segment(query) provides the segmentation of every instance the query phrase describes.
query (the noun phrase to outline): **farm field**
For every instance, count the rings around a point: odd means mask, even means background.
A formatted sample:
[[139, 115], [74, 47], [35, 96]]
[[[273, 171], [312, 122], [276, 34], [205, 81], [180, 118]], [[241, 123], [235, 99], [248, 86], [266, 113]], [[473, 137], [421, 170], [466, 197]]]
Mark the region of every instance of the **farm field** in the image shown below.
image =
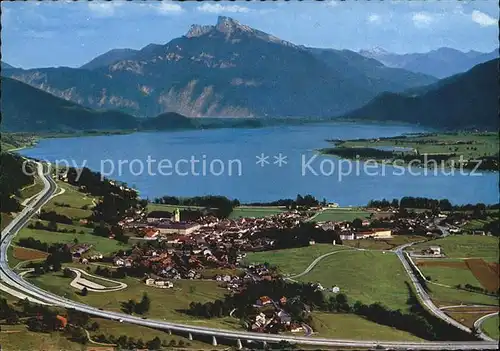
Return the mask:
[[484, 226], [492, 222], [497, 219], [498, 219], [498, 213], [495, 213], [496, 216], [488, 216], [487, 219], [482, 220], [480, 219], [475, 219], [468, 222], [464, 225], [461, 227], [463, 231], [470, 233], [474, 230], [482, 230]]
[[11, 215], [2, 212], [1, 214], [0, 212], [0, 229], [3, 230], [12, 220], [13, 219]]
[[348, 140], [336, 143], [336, 145], [345, 148], [390, 148], [403, 148], [411, 150], [417, 150], [420, 155], [425, 154], [456, 154], [450, 159], [458, 159], [462, 155], [464, 159], [479, 159], [485, 155], [492, 156], [497, 155], [499, 146], [498, 135], [495, 133], [439, 133], [425, 134], [413, 136], [401, 136], [389, 138], [370, 139]]
[[[43, 208], [46, 211], [54, 211], [59, 214], [64, 215], [74, 220], [77, 220], [89, 217], [92, 213], [93, 201], [92, 203], [93, 197], [87, 195], [77, 190], [77, 188], [64, 182], [59, 181], [57, 184], [60, 189], [64, 189], [64, 193], [58, 195], [50, 200]], [[86, 206], [86, 209], [81, 208]]]
[[180, 336], [175, 334], [169, 335], [166, 331], [158, 330], [142, 326], [118, 322], [106, 319], [96, 318], [92, 318], [92, 321], [96, 321], [99, 325], [99, 329], [94, 332], [90, 332], [91, 337], [94, 338], [99, 335], [103, 334], [106, 336], [113, 336], [118, 337], [125, 334], [127, 337], [137, 339], [135, 340], [141, 339], [146, 342], [155, 338], [158, 337], [168, 345], [173, 340], [177, 345], [181, 339], [184, 344], [183, 348], [203, 349], [208, 347], [208, 345], [202, 342], [195, 340], [190, 341], [187, 337]]
[[[93, 244], [93, 249], [104, 254], [114, 252], [123, 249], [129, 248], [130, 246], [109, 238], [97, 236], [90, 233], [91, 229], [83, 227], [60, 224], [58, 222], [58, 228], [71, 230], [74, 229], [78, 232], [74, 233], [64, 233], [33, 229], [27, 228], [23, 228], [16, 236], [14, 243], [18, 242], [19, 238], [25, 238], [32, 237], [43, 242], [51, 244], [54, 243], [74, 243], [75, 238], [81, 243]], [[40, 222], [47, 224], [44, 220]], [[79, 231], [84, 231], [83, 235]]]
[[488, 263], [481, 259], [469, 259], [465, 261], [468, 268], [484, 288], [491, 292], [497, 292], [500, 286], [498, 270], [499, 264], [497, 263]]
[[313, 312], [312, 316], [313, 320], [313, 324], [316, 332], [313, 336], [347, 339], [396, 341], [400, 340], [417, 341], [423, 340], [407, 332], [372, 322], [360, 316], [353, 314], [337, 314], [331, 313]]
[[499, 317], [498, 315], [489, 318], [484, 321], [482, 325], [482, 330], [489, 336], [497, 340], [498, 340], [500, 336], [499, 329]]
[[286, 211], [287, 208], [275, 206], [277, 207], [251, 206], [241, 206], [233, 209], [229, 217], [229, 218], [233, 219], [240, 218], [252, 218], [250, 217], [258, 218], [270, 216], [281, 213]]
[[41, 191], [43, 190], [43, 182], [36, 176], [33, 178], [35, 179], [34, 183], [23, 188], [20, 192], [20, 201], [25, 200], [35, 195]]
[[346, 247], [337, 245], [335, 246], [328, 244], [318, 244], [304, 247], [287, 249], [261, 252], [247, 253], [245, 259], [245, 263], [249, 264], [258, 263], [269, 263], [270, 265], [277, 266], [279, 271], [283, 274], [295, 275], [304, 271], [312, 262], [316, 258], [324, 254], [335, 251], [348, 249]]
[[306, 275], [298, 279], [304, 282], [320, 282], [326, 289], [335, 285], [339, 287], [341, 292], [345, 293], [351, 304], [358, 300], [368, 305], [377, 301], [392, 309], [408, 310], [407, 300], [409, 296], [409, 290], [405, 282], [409, 279], [397, 256], [393, 253], [386, 253], [371, 251], [353, 251], [326, 257], [321, 261]]
[[467, 304], [480, 304], [485, 305], [498, 306], [499, 301], [498, 298], [479, 293], [469, 291], [461, 290], [454, 288], [449, 288], [431, 284], [429, 284], [430, 291], [429, 294], [432, 299], [437, 306], [445, 306]]
[[310, 220], [315, 222], [336, 221], [352, 221], [357, 218], [364, 219], [370, 217], [371, 212], [356, 209], [344, 208], [332, 208], [321, 211], [315, 216]]
[[490, 236], [457, 235], [451, 235], [444, 238], [440, 238], [427, 243], [413, 245], [410, 250], [419, 250], [433, 246], [440, 246], [445, 255], [450, 258], [482, 258], [486, 260], [498, 261], [499, 253], [498, 247], [499, 245], [499, 238]]
[[390, 239], [375, 239], [367, 238], [369, 239], [347, 240], [343, 240], [343, 245], [350, 246], [350, 247], [366, 249], [377, 250], [390, 250], [396, 247], [407, 243], [419, 241], [426, 240], [427, 238], [423, 236], [413, 235], [395, 235]]
[[28, 331], [24, 325], [9, 326], [9, 331], [3, 331], [5, 326], [2, 325], [2, 330], [0, 334], [2, 349], [7, 351], [24, 350], [50, 351], [55, 350], [75, 351], [78, 350], [86, 350], [86, 346], [73, 342], [64, 337], [61, 333], [57, 332], [49, 333], [37, 333]]
[[173, 205], [149, 203], [148, 202], [147, 208], [148, 212], [157, 211], [165, 211], [172, 212], [176, 209], [178, 208], [179, 210], [188, 209], [199, 209], [204, 207], [194, 206]]
[[472, 328], [476, 320], [485, 315], [485, 313], [471, 313], [451, 312], [449, 313], [447, 312], [448, 315], [457, 321], [470, 328]]
[[20, 261], [33, 260], [40, 260], [45, 259], [48, 255], [47, 253], [37, 250], [31, 249], [15, 246], [13, 246], [13, 252], [12, 256], [16, 259]]
[[473, 274], [469, 269], [464, 260], [443, 260], [433, 259], [431, 260], [419, 260], [415, 263], [426, 277], [430, 277], [432, 282], [447, 285], [451, 287], [454, 287], [459, 284], [463, 285], [468, 284], [479, 287], [482, 284], [475, 278]]
[[16, 259], [13, 255], [14, 250], [13, 246], [9, 246], [7, 250], [7, 258], [9, 266], [10, 267], [15, 267], [18, 263], [22, 262], [20, 260]]
[[96, 292], [89, 292], [87, 296], [83, 296], [69, 285], [72, 279], [63, 277], [62, 272], [45, 274], [37, 277], [27, 275], [27, 279], [42, 288], [62, 296], [100, 308], [117, 312], [121, 312], [121, 303], [133, 299], [139, 301], [144, 293], [147, 293], [151, 300], [150, 312], [145, 315], [149, 318], [164, 319], [172, 322], [187, 323], [203, 326], [217, 326], [232, 329], [239, 329], [239, 321], [230, 317], [217, 319], [207, 319], [192, 317], [182, 312], [183, 309], [188, 309], [191, 302], [198, 302], [203, 303], [223, 297], [227, 290], [218, 287], [216, 281], [186, 280], [175, 280], [173, 289], [163, 289], [147, 286], [135, 278], [130, 277], [116, 280], [127, 284], [127, 289], [108, 293]]

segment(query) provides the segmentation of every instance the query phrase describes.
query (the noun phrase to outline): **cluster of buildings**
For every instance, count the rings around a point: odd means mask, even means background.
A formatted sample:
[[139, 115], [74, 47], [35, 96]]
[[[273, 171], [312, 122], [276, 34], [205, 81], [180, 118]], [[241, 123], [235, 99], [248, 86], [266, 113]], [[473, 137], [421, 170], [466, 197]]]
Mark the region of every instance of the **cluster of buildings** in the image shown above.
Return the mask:
[[327, 230], [333, 230], [338, 231], [341, 240], [352, 240], [372, 238], [379, 239], [388, 239], [392, 238], [392, 229], [388, 228], [373, 228], [367, 227], [371, 224], [369, 220], [362, 220], [362, 228], [354, 228], [350, 222], [343, 221], [341, 222], [333, 222], [331, 221], [318, 224], [322, 229]]
[[304, 330], [302, 325], [293, 321], [291, 315], [285, 310], [288, 302], [285, 296], [282, 297], [277, 301], [272, 300], [269, 296], [261, 296], [255, 303], [253, 306], [255, 309], [255, 315], [250, 318], [250, 329], [255, 332], [274, 333], [282, 331], [299, 332]]
[[273, 241], [265, 238], [252, 237], [254, 233], [260, 232], [270, 229], [283, 229], [292, 228], [298, 225], [308, 217], [296, 211], [280, 213], [271, 217], [259, 218], [219, 219], [214, 216], [204, 216], [194, 221], [184, 222], [180, 220], [179, 210], [175, 210], [173, 214], [165, 211], [152, 211], [147, 216], [131, 221], [127, 219], [120, 222], [121, 227], [136, 234], [136, 240], [164, 242], [173, 247], [180, 247], [188, 245], [197, 250], [214, 243], [236, 248], [242, 251], [256, 251], [268, 249], [273, 246]]
[[173, 288], [174, 284], [170, 281], [168, 281], [160, 279], [147, 278], [144, 283], [148, 286], [152, 286], [160, 288], [165, 288], [163, 289], [169, 288]]

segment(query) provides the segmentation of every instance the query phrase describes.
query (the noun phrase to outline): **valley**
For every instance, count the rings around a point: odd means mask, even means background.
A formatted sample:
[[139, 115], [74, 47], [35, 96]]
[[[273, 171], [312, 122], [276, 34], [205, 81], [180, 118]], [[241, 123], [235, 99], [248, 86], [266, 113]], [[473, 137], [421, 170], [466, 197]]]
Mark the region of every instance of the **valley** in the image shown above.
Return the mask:
[[498, 8], [491, 2], [362, 3], [331, 0], [319, 2], [255, 2], [97, 1], [87, 2], [1, 2], [2, 21], [0, 185], [0, 350], [89, 351], [150, 350], [497, 350], [500, 293], [498, 173], [499, 169], [498, 76]]

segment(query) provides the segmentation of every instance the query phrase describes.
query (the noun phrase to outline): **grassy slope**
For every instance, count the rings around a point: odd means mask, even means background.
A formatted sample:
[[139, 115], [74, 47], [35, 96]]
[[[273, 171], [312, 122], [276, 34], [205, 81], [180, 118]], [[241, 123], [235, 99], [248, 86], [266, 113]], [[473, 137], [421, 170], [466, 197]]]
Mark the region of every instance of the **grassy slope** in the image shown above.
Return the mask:
[[[14, 332], [1, 332], [0, 336], [2, 349], [7, 351], [30, 350], [50, 351], [57, 350], [73, 351], [76, 350], [86, 350], [86, 346], [70, 341], [63, 336], [62, 333], [57, 332], [51, 333], [36, 333], [28, 331], [24, 325], [18, 325], [10, 327], [8, 329]], [[4, 329], [5, 325], [1, 327]]]
[[290, 249], [269, 251], [262, 252], [248, 253], [245, 262], [249, 264], [256, 263], [262, 263], [266, 262], [272, 265], [276, 265], [283, 274], [297, 274], [303, 272], [315, 258], [330, 252], [345, 249], [343, 246], [335, 246], [328, 244], [317, 244], [310, 246]]
[[352, 314], [337, 314], [313, 312], [313, 323], [317, 333], [315, 336], [320, 337], [343, 338], [347, 339], [396, 341], [398, 340], [417, 341], [422, 340], [417, 337], [407, 332], [402, 331], [386, 326], [377, 324], [367, 320], [360, 316]]
[[[93, 206], [92, 198], [86, 196], [86, 194], [79, 192], [76, 187], [63, 182], [58, 182], [59, 187], [66, 191], [62, 194], [57, 196], [52, 199], [44, 206], [44, 210], [49, 211], [54, 211], [58, 213], [69, 217], [76, 220], [89, 217], [92, 213], [91, 209]], [[56, 206], [56, 203], [68, 205], [71, 207]], [[81, 208], [88, 205], [89, 209], [85, 210]]]
[[358, 300], [367, 304], [379, 302], [393, 309], [407, 309], [408, 289], [405, 283], [408, 278], [399, 260], [395, 254], [389, 253], [362, 251], [357, 251], [329, 256], [324, 259], [308, 274], [299, 279], [305, 282], [319, 282], [326, 288], [336, 285], [346, 294], [352, 303]]
[[37, 194], [43, 190], [43, 183], [39, 177], [35, 175], [35, 181], [34, 183], [23, 188], [20, 192], [20, 199], [21, 201], [29, 198]]
[[[79, 243], [93, 244], [93, 249], [104, 254], [113, 252], [130, 247], [129, 245], [126, 245], [115, 240], [97, 236], [90, 234], [91, 229], [77, 226], [58, 224], [58, 228], [76, 229], [78, 233], [66, 233], [52, 232], [44, 230], [40, 230], [24, 228], [19, 232], [14, 241], [15, 242], [22, 238], [32, 237], [43, 242], [51, 244], [52, 243], [73, 243], [75, 238], [77, 239]], [[84, 230], [84, 234], [79, 233], [80, 230]]]
[[[375, 141], [369, 140], [358, 141], [356, 140], [347, 141], [341, 146], [350, 147], [378, 147], [382, 146], [410, 148], [417, 149], [420, 154], [429, 153], [427, 154], [444, 153], [455, 153], [458, 155], [464, 155], [464, 158], [470, 159], [479, 158], [485, 155], [495, 155], [498, 151], [499, 143], [497, 133], [487, 133], [483, 134], [475, 133], [458, 133], [456, 134], [438, 134], [430, 136], [419, 136], [409, 137], [402, 139], [395, 138], [383, 139], [379, 139]], [[469, 142], [475, 143], [470, 145], [464, 144], [457, 144], [458, 141]], [[425, 144], [419, 144], [419, 142], [429, 142]], [[477, 150], [471, 150], [471, 147], [477, 148]]]
[[110, 293], [90, 293], [86, 296], [80, 296], [78, 292], [69, 286], [71, 279], [63, 277], [61, 272], [48, 274], [38, 277], [27, 278], [42, 288], [63, 296], [101, 308], [121, 312], [121, 303], [132, 299], [139, 300], [145, 291], [151, 299], [151, 307], [147, 317], [168, 320], [172, 322], [184, 322], [198, 325], [215, 326], [234, 329], [238, 327], [238, 320], [227, 318], [207, 320], [188, 316], [178, 310], [189, 308], [190, 302], [208, 302], [224, 296], [226, 290], [218, 287], [215, 281], [186, 280], [174, 281], [174, 289], [163, 289], [148, 287], [137, 279], [130, 277], [120, 280], [128, 285], [126, 289]]
[[247, 217], [245, 218], [253, 217], [258, 218], [270, 216], [281, 213], [285, 211], [285, 209], [280, 207], [262, 207], [246, 206], [242, 206], [234, 209], [232, 213], [230, 214], [229, 218], [236, 218]]
[[[459, 284], [463, 285], [468, 284], [479, 287], [481, 286], [480, 282], [476, 279], [471, 271], [465, 267], [466, 268], [439, 267], [441, 266], [427, 266], [419, 266], [419, 268], [425, 276], [430, 276], [432, 282], [448, 285], [453, 287]], [[442, 260], [447, 262], [451, 260], [449, 260]]]
[[489, 318], [485, 321], [483, 322], [482, 326], [482, 330], [488, 335], [493, 338], [498, 340], [500, 336], [499, 329], [499, 319], [498, 315]]
[[428, 243], [419, 244], [412, 246], [411, 250], [416, 250], [425, 248], [431, 246], [440, 246], [447, 257], [454, 258], [458, 258], [475, 257], [489, 260], [496, 258], [498, 262], [499, 253], [498, 249], [499, 241], [498, 237], [463, 235], [455, 235], [444, 238], [440, 238]]
[[425, 237], [416, 235], [396, 235], [389, 239], [369, 239], [347, 240], [343, 241], [343, 244], [347, 246], [358, 248], [377, 250], [389, 250], [406, 243], [424, 240], [426, 239]]
[[14, 257], [13, 252], [14, 254], [14, 250], [12, 246], [9, 246], [8, 250], [7, 251], [7, 257], [9, 266], [12, 267], [16, 266], [21, 260], [18, 259]]
[[179, 210], [186, 209], [199, 209], [203, 207], [195, 206], [188, 206], [176, 205], [172, 205], [158, 204], [150, 203], [147, 205], [147, 209], [149, 212], [156, 211], [166, 211], [171, 212], [178, 208]]
[[123, 335], [136, 339], [136, 340], [141, 339], [146, 342], [155, 338], [155, 337], [159, 337], [162, 341], [166, 340], [167, 344], [171, 340], [175, 340], [177, 344], [181, 339], [185, 344], [188, 343], [192, 344], [189, 348], [201, 349], [208, 348], [207, 344], [194, 340], [195, 341], [190, 341], [186, 338], [176, 335], [169, 335], [167, 332], [141, 326], [131, 324], [121, 323], [105, 319], [93, 318], [99, 325], [99, 330], [90, 333], [91, 337], [95, 337], [101, 334], [108, 335], [108, 336], [112, 335], [116, 337]]
[[473, 304], [498, 305], [498, 299], [494, 297], [489, 296], [479, 293], [472, 292], [450, 288], [429, 284], [430, 291], [429, 294], [436, 305], [441, 306], [452, 305], [469, 304]]
[[498, 219], [498, 213], [496, 213], [492, 216], [488, 216], [487, 219], [483, 220], [478, 219], [469, 221], [469, 222], [465, 224], [462, 228], [465, 232], [472, 233], [472, 231], [477, 230], [482, 230], [484, 226], [492, 222], [497, 219]]
[[350, 209], [342, 209], [328, 209], [320, 213], [315, 217], [314, 216], [313, 221], [317, 222], [328, 221], [351, 221], [357, 218], [364, 219], [370, 217], [370, 212], [366, 211]]
[[0, 213], [0, 229], [2, 230], [12, 221], [12, 217], [9, 214], [5, 213]]

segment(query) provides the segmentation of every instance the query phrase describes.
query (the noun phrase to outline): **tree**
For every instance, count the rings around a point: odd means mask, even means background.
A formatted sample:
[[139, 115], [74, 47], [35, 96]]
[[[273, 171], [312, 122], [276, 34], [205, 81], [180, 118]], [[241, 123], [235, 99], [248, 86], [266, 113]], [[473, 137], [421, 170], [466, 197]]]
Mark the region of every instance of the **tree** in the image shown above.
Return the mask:
[[135, 305], [134, 311], [139, 314], [143, 314], [149, 311], [150, 307], [150, 299], [147, 294], [148, 293], [144, 293], [142, 298], [140, 302], [139, 303]]
[[61, 270], [62, 266], [60, 261], [59, 260], [55, 260], [53, 263], [52, 267], [54, 272], [57, 272]]
[[148, 350], [159, 350], [161, 347], [161, 339], [160, 341], [159, 337], [155, 337], [155, 338], [147, 342], [147, 346]]
[[140, 338], [139, 338], [136, 343], [136, 347], [139, 349], [143, 349], [145, 346], [145, 345], [144, 341]]
[[57, 232], [58, 228], [57, 223], [54, 221], [50, 221], [47, 225], [47, 230], [50, 231]]
[[88, 294], [88, 290], [85, 286], [81, 291], [81, 296], [87, 296]]
[[67, 278], [73, 277], [72, 276], [72, 271], [68, 268], [66, 268], [68, 267], [64, 268], [63, 272], [63, 276]]
[[352, 221], [352, 226], [357, 229], [362, 228], [363, 224], [362, 226], [362, 220], [359, 218], [357, 218]]

